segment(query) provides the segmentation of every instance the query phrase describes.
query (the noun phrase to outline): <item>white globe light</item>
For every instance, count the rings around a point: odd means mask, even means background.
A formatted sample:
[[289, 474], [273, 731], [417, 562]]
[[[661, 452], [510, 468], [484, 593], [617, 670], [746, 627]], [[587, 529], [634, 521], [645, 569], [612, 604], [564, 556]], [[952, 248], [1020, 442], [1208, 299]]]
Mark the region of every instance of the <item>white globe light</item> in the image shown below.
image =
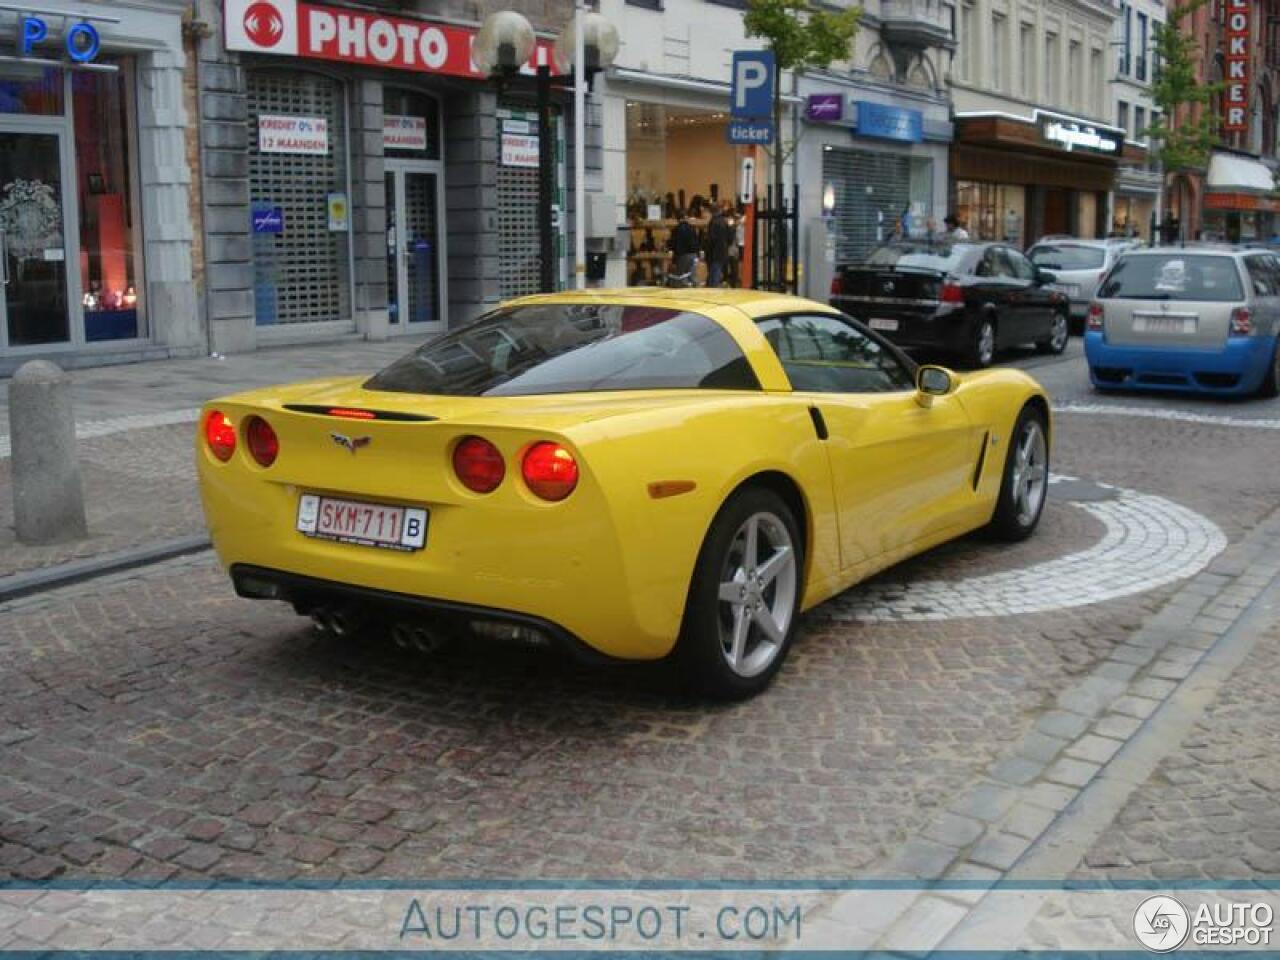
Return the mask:
[[[620, 43], [618, 31], [607, 18], [591, 10], [582, 15], [586, 70], [605, 69], [613, 64], [619, 51]], [[555, 59], [560, 73], [568, 73], [573, 65], [575, 41], [574, 22], [572, 18], [555, 42]]]
[[486, 17], [474, 42], [472, 50], [472, 58], [478, 70], [486, 74], [515, 71], [525, 65], [533, 55], [536, 44], [535, 32], [527, 19], [518, 12], [507, 10], [494, 13]]

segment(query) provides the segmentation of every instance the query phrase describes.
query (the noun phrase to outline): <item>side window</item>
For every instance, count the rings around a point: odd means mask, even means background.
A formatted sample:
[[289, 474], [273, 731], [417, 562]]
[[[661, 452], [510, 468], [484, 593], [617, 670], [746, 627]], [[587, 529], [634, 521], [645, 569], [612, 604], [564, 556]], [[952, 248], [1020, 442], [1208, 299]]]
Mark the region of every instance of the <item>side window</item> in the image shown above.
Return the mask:
[[984, 253], [979, 263], [977, 275], [981, 277], [1000, 279], [1013, 279], [1014, 271], [1004, 250], [998, 247], [990, 247]]
[[1034, 268], [1030, 261], [1020, 253], [1011, 249], [1006, 249], [1004, 252], [1012, 268], [1013, 276], [1020, 280], [1030, 281], [1034, 280]]
[[1274, 272], [1268, 262], [1271, 258], [1263, 256], [1251, 256], [1245, 258], [1244, 262], [1251, 281], [1254, 294], [1263, 297], [1268, 297], [1276, 295], [1276, 280]]
[[759, 328], [774, 349], [794, 389], [798, 391], [841, 393], [875, 393], [915, 389], [913, 374], [892, 351], [851, 324], [835, 316], [816, 314], [773, 317], [758, 321]]

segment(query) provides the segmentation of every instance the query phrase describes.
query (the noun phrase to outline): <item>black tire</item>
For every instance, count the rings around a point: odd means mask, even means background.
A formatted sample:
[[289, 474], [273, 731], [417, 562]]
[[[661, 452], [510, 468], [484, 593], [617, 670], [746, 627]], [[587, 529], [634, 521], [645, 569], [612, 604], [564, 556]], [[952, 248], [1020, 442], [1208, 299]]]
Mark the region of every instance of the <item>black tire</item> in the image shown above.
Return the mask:
[[1280, 396], [1280, 336], [1278, 336], [1268, 372], [1264, 374], [1259, 390], [1259, 395], [1264, 398], [1272, 398]]
[[[1042, 515], [1047, 495], [1049, 456], [1047, 425], [1044, 415], [1036, 406], [1028, 405], [1020, 413], [1008, 442], [998, 500], [988, 531], [995, 538], [1009, 542], [1023, 541], [1033, 533]], [[1040, 444], [1032, 443], [1037, 452], [1034, 459], [1035, 465], [1044, 472], [1035, 496], [1034, 509], [1028, 510], [1028, 503], [1014, 486], [1019, 481], [1019, 452], [1032, 429], [1039, 431]]]
[[[686, 682], [696, 693], [716, 699], [735, 700], [751, 697], [766, 689], [784, 662], [796, 631], [803, 588], [803, 542], [797, 521], [784, 499], [765, 487], [745, 487], [729, 498], [713, 520], [696, 562], [674, 658]], [[785, 573], [779, 575], [754, 596], [764, 608], [764, 617], [787, 612], [786, 626], [779, 642], [769, 638], [754, 619], [748, 619], [739, 650], [740, 669], [731, 666], [737, 610], [741, 608], [743, 617], [750, 618], [749, 604], [732, 604], [720, 599], [720, 588], [726, 577], [737, 580], [730, 572], [736, 563], [739, 575], [747, 568], [741, 553], [745, 526], [753, 518], [757, 519], [758, 554], [769, 541], [780, 547], [784, 539], [789, 541], [791, 582], [789, 598]]]
[[1068, 315], [1060, 311], [1055, 311], [1049, 336], [1036, 342], [1036, 350], [1042, 354], [1060, 355], [1065, 351], [1070, 338], [1070, 323]]
[[982, 369], [990, 366], [994, 358], [997, 328], [994, 319], [987, 315], [982, 315], [974, 325], [968, 351], [965, 358], [969, 366], [975, 369]]

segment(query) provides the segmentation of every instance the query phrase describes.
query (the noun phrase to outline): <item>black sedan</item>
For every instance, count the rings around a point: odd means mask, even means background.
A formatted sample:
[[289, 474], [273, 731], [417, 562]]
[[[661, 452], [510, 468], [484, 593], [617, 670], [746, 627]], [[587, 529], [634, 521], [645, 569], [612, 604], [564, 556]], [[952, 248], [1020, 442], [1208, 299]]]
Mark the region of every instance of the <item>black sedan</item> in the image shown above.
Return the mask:
[[1029, 342], [1045, 353], [1061, 353], [1068, 343], [1069, 302], [1065, 295], [1049, 287], [1056, 277], [1035, 267], [1021, 252], [999, 243], [930, 243], [908, 241], [875, 247], [863, 262], [838, 267], [832, 283], [830, 303], [901, 346], [939, 348], [958, 355], [975, 368], [989, 366], [997, 350]]

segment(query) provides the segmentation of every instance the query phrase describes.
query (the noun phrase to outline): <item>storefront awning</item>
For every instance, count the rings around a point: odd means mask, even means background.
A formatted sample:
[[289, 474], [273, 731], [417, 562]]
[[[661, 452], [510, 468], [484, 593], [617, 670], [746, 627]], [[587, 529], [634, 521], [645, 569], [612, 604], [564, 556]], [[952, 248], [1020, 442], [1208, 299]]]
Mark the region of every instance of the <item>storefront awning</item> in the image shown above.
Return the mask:
[[1276, 189], [1272, 170], [1261, 162], [1249, 157], [1215, 151], [1211, 158], [1206, 185], [1208, 192], [1270, 194]]

